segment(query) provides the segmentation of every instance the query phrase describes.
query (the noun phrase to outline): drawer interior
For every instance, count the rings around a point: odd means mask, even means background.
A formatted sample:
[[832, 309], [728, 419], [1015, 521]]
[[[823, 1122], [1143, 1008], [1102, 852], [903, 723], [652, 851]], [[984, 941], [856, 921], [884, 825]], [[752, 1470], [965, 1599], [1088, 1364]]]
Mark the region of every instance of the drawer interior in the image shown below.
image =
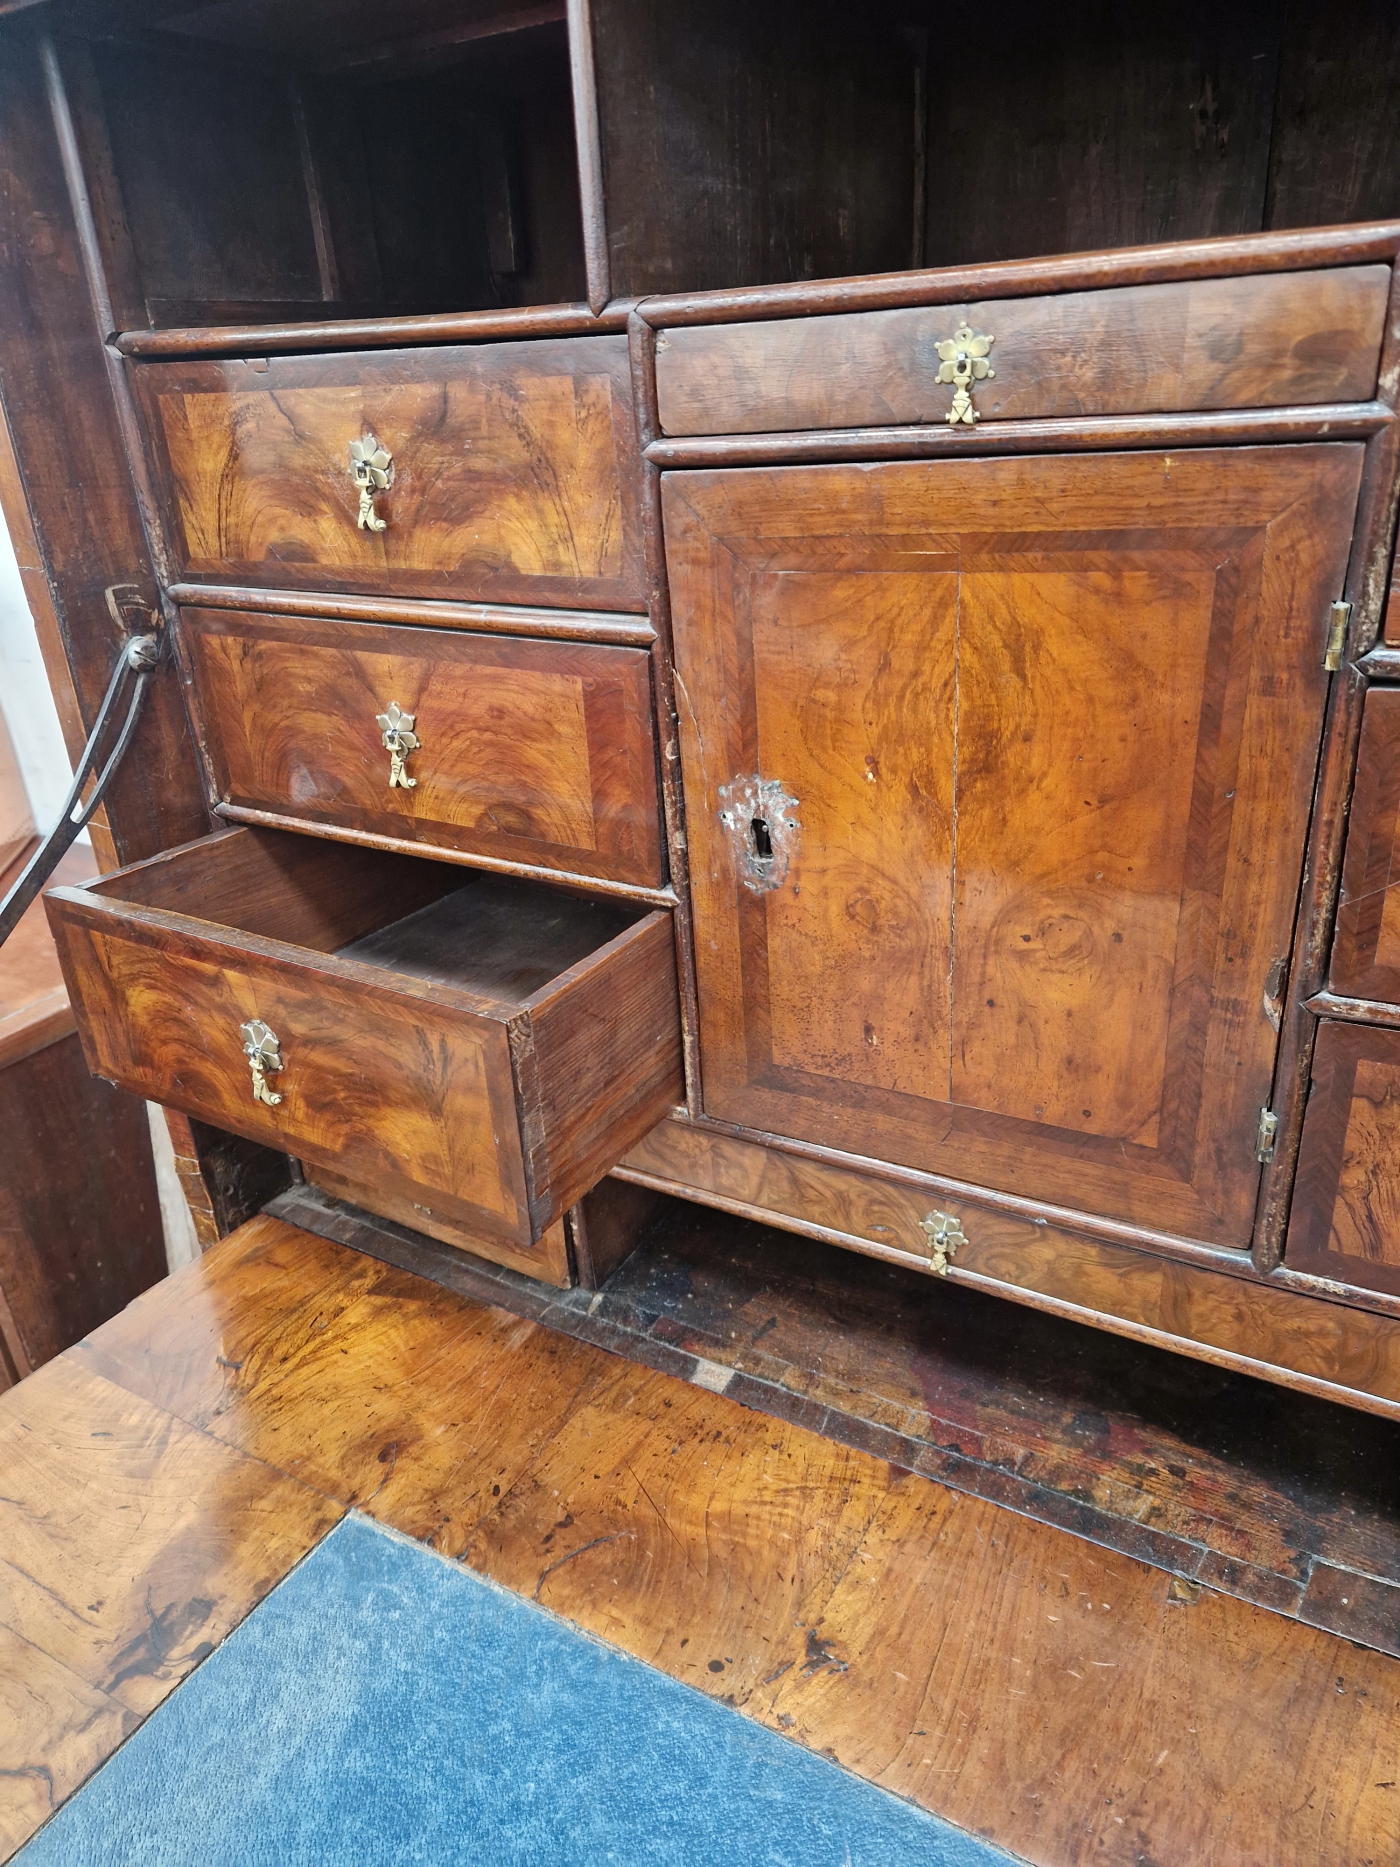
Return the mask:
[[188, 916], [234, 935], [272, 939], [468, 992], [498, 1004], [523, 1003], [559, 975], [636, 924], [648, 910], [615, 901], [595, 899], [545, 884], [476, 872], [414, 856], [350, 847], [279, 831], [249, 828], [201, 840], [134, 869], [96, 882], [86, 891], [120, 903]]

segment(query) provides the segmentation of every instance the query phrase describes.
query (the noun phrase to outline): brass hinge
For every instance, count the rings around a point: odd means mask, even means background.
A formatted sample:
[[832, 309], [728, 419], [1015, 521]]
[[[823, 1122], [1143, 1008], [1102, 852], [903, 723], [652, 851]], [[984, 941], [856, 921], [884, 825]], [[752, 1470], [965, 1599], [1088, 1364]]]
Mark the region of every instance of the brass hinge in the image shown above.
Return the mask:
[[1277, 1114], [1269, 1108], [1265, 1107], [1260, 1110], [1256, 1138], [1256, 1159], [1264, 1165], [1273, 1160], [1279, 1123]]
[[1348, 601], [1337, 601], [1331, 606], [1329, 630], [1323, 664], [1325, 671], [1334, 672], [1340, 669], [1352, 607]]

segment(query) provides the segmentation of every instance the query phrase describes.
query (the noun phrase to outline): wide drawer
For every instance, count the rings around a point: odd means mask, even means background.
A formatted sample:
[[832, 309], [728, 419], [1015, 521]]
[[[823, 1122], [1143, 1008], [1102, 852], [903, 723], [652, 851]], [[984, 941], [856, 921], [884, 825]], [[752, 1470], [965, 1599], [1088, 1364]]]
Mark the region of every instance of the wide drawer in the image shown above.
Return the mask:
[[47, 905], [90, 1068], [126, 1088], [297, 1156], [381, 1197], [386, 1210], [465, 1231], [481, 1253], [539, 1275], [551, 1273], [541, 1243], [550, 1227], [681, 1095], [677, 972], [669, 915], [453, 866], [269, 830], [240, 827], [188, 845], [83, 887], [52, 892]]
[[1354, 1286], [1400, 1296], [1400, 1031], [1324, 1021], [1318, 1031], [1285, 1254], [1286, 1267]]
[[636, 647], [571, 643], [210, 609], [185, 609], [181, 616], [216, 797], [230, 815], [246, 810], [330, 829], [481, 858], [651, 886], [664, 880], [648, 652]]
[[1400, 689], [1373, 689], [1366, 695], [1330, 969], [1330, 987], [1340, 994], [1400, 1003]]
[[521, 343], [337, 356], [140, 364], [131, 370], [150, 434], [171, 548], [186, 577], [257, 585], [635, 610], [646, 607], [638, 505], [639, 468], [625, 337], [601, 336]]
[[1281, 406], [1366, 399], [1374, 393], [1391, 268], [1373, 265], [1332, 270], [1145, 285], [1027, 298], [666, 330], [658, 340], [656, 368], [662, 430], [667, 434], [740, 433], [944, 422], [950, 415], [957, 385], [938, 378], [946, 360], [938, 350], [962, 328], [993, 341], [973, 362], [968, 391], [973, 419], [1045, 418]]

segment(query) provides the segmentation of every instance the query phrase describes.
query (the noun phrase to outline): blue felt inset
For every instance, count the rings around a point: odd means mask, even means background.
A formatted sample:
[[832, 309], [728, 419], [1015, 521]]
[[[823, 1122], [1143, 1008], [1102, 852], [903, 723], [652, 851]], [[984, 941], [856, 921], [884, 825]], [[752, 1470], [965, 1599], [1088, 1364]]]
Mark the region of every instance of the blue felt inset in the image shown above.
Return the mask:
[[659, 1863], [674, 1867], [987, 1867], [1011, 1857], [893, 1797], [661, 1673], [580, 1634], [549, 1613], [361, 1519], [346, 1518], [19, 1854], [24, 1867], [456, 1867], [592, 1867], [592, 1863]]

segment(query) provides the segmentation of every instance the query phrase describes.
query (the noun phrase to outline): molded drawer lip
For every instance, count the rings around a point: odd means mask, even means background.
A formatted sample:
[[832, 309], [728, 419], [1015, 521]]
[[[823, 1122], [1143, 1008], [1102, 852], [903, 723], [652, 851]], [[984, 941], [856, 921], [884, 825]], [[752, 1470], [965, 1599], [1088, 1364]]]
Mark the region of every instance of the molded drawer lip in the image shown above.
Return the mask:
[[[130, 368], [171, 555], [179, 580], [645, 613], [646, 579], [641, 523], [641, 467], [625, 336], [612, 334], [409, 350], [146, 362]], [[382, 531], [361, 527], [349, 446], [371, 434], [393, 459], [391, 483], [373, 496]]]
[[[45, 901], [90, 1069], [122, 1087], [332, 1170], [471, 1231], [482, 1253], [539, 1275], [544, 1234], [682, 1095], [679, 1007], [673, 931], [668, 913], [273, 830], [243, 828], [219, 832], [78, 888], [53, 890]], [[282, 1103], [257, 1101], [240, 1026], [258, 1018], [275, 1032], [281, 1068], [265, 1078]]]
[[936, 380], [941, 363], [937, 345], [964, 323], [995, 339], [986, 358], [995, 375], [969, 385], [979, 422], [1279, 407], [1367, 401], [1375, 389], [1391, 276], [1389, 264], [1369, 265], [1123, 286], [1039, 296], [665, 328], [658, 333], [656, 371], [661, 433], [670, 436], [775, 433], [947, 423], [955, 389]]
[[[645, 649], [187, 605], [180, 623], [216, 813], [231, 820], [270, 824], [517, 873], [550, 873], [658, 896], [666, 883], [650, 657]], [[405, 760], [413, 784], [389, 786], [391, 767], [377, 718], [393, 703], [412, 719], [419, 744]]]

